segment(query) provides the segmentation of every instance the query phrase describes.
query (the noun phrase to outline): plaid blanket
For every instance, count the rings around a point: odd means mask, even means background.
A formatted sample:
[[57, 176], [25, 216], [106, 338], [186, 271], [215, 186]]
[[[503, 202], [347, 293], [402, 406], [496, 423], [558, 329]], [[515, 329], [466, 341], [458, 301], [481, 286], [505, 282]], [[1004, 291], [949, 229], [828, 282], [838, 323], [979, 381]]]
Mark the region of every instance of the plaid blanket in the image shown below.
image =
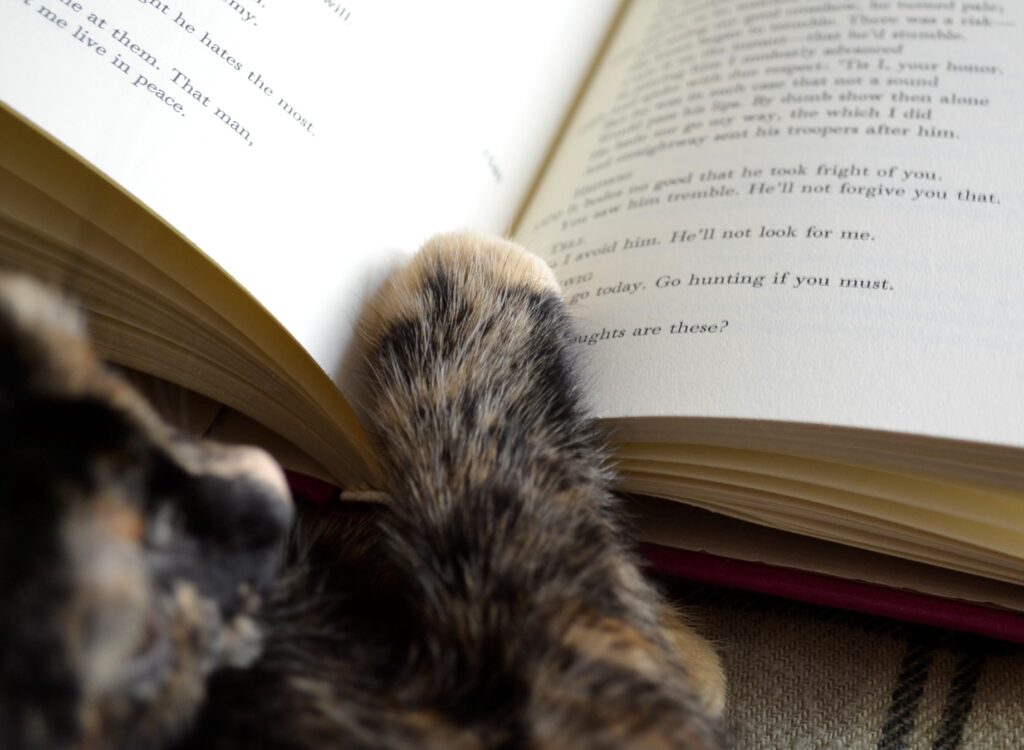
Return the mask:
[[727, 716], [737, 750], [1005, 750], [1024, 748], [1024, 648], [973, 636], [751, 594], [676, 581], [665, 581], [665, 588], [692, 618], [700, 631], [719, 645], [730, 683]]

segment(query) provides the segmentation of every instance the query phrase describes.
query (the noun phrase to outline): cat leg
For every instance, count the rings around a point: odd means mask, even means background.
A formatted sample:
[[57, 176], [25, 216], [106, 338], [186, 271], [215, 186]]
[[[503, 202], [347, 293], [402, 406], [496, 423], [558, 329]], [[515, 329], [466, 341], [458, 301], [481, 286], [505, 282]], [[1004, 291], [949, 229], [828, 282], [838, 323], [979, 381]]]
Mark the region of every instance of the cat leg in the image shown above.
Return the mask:
[[556, 281], [545, 264], [510, 242], [466, 234], [437, 237], [381, 290], [364, 327], [369, 353], [372, 422], [392, 503], [389, 547], [411, 581], [420, 642], [418, 668], [408, 690], [460, 725], [475, 729], [487, 745], [546, 747], [661, 747], [710, 748], [720, 746], [720, 716], [724, 703], [724, 680], [714, 651], [663, 604], [640, 574], [617, 524], [609, 474], [585, 409], [568, 337], [571, 325]]

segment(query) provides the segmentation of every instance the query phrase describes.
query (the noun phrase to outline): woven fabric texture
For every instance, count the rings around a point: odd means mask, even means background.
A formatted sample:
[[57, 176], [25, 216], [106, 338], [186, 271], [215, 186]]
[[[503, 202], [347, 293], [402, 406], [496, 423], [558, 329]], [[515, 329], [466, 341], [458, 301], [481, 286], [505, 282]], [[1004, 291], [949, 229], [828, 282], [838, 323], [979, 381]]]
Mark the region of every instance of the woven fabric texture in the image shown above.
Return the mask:
[[714, 641], [722, 653], [729, 682], [728, 723], [737, 750], [1005, 750], [1024, 748], [1024, 648], [963, 634], [781, 600], [761, 595], [672, 581], [664, 587], [692, 618], [699, 631]]

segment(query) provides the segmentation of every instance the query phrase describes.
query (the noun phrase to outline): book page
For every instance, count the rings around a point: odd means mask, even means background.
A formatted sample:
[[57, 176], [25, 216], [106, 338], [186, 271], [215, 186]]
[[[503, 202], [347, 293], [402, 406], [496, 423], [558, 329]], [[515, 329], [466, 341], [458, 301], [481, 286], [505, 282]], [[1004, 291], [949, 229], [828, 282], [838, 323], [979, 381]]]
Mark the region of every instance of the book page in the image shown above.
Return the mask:
[[20, 0], [0, 5], [0, 100], [113, 179], [204, 251], [275, 315], [328, 373], [337, 376], [356, 312], [386, 266], [436, 232], [465, 226], [500, 232], [507, 227], [554, 135], [618, 4], [613, 0], [576, 0], [553, 6], [541, 0], [489, 6], [464, 0], [442, 2], [298, 0]]
[[605, 418], [670, 417], [729, 417], [843, 425], [1024, 446], [1024, 288], [1021, 124], [1024, 120], [1024, 49], [1020, 42], [1024, 6], [1017, 3], [849, 1], [636, 0], [520, 225], [519, 237], [552, 263], [579, 321], [578, 343], [589, 368], [596, 409]]

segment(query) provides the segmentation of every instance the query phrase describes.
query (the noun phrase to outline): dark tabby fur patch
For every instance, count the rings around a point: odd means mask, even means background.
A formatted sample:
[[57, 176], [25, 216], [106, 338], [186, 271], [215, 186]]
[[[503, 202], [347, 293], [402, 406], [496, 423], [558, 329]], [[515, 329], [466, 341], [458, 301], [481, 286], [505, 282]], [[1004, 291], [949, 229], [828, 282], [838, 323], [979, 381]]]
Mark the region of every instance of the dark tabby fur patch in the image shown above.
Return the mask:
[[569, 321], [554, 278], [542, 263], [510, 243], [464, 235], [437, 238], [386, 285], [367, 316], [370, 410], [391, 501], [386, 508], [299, 510], [296, 522], [280, 472], [262, 452], [193, 442], [166, 428], [123, 381], [93, 359], [74, 316], [35, 287], [17, 279], [0, 279], [0, 732], [3, 747], [404, 748], [718, 748], [725, 686], [714, 651], [667, 607], [638, 573], [616, 521], [604, 459], [583, 407], [568, 341]]

